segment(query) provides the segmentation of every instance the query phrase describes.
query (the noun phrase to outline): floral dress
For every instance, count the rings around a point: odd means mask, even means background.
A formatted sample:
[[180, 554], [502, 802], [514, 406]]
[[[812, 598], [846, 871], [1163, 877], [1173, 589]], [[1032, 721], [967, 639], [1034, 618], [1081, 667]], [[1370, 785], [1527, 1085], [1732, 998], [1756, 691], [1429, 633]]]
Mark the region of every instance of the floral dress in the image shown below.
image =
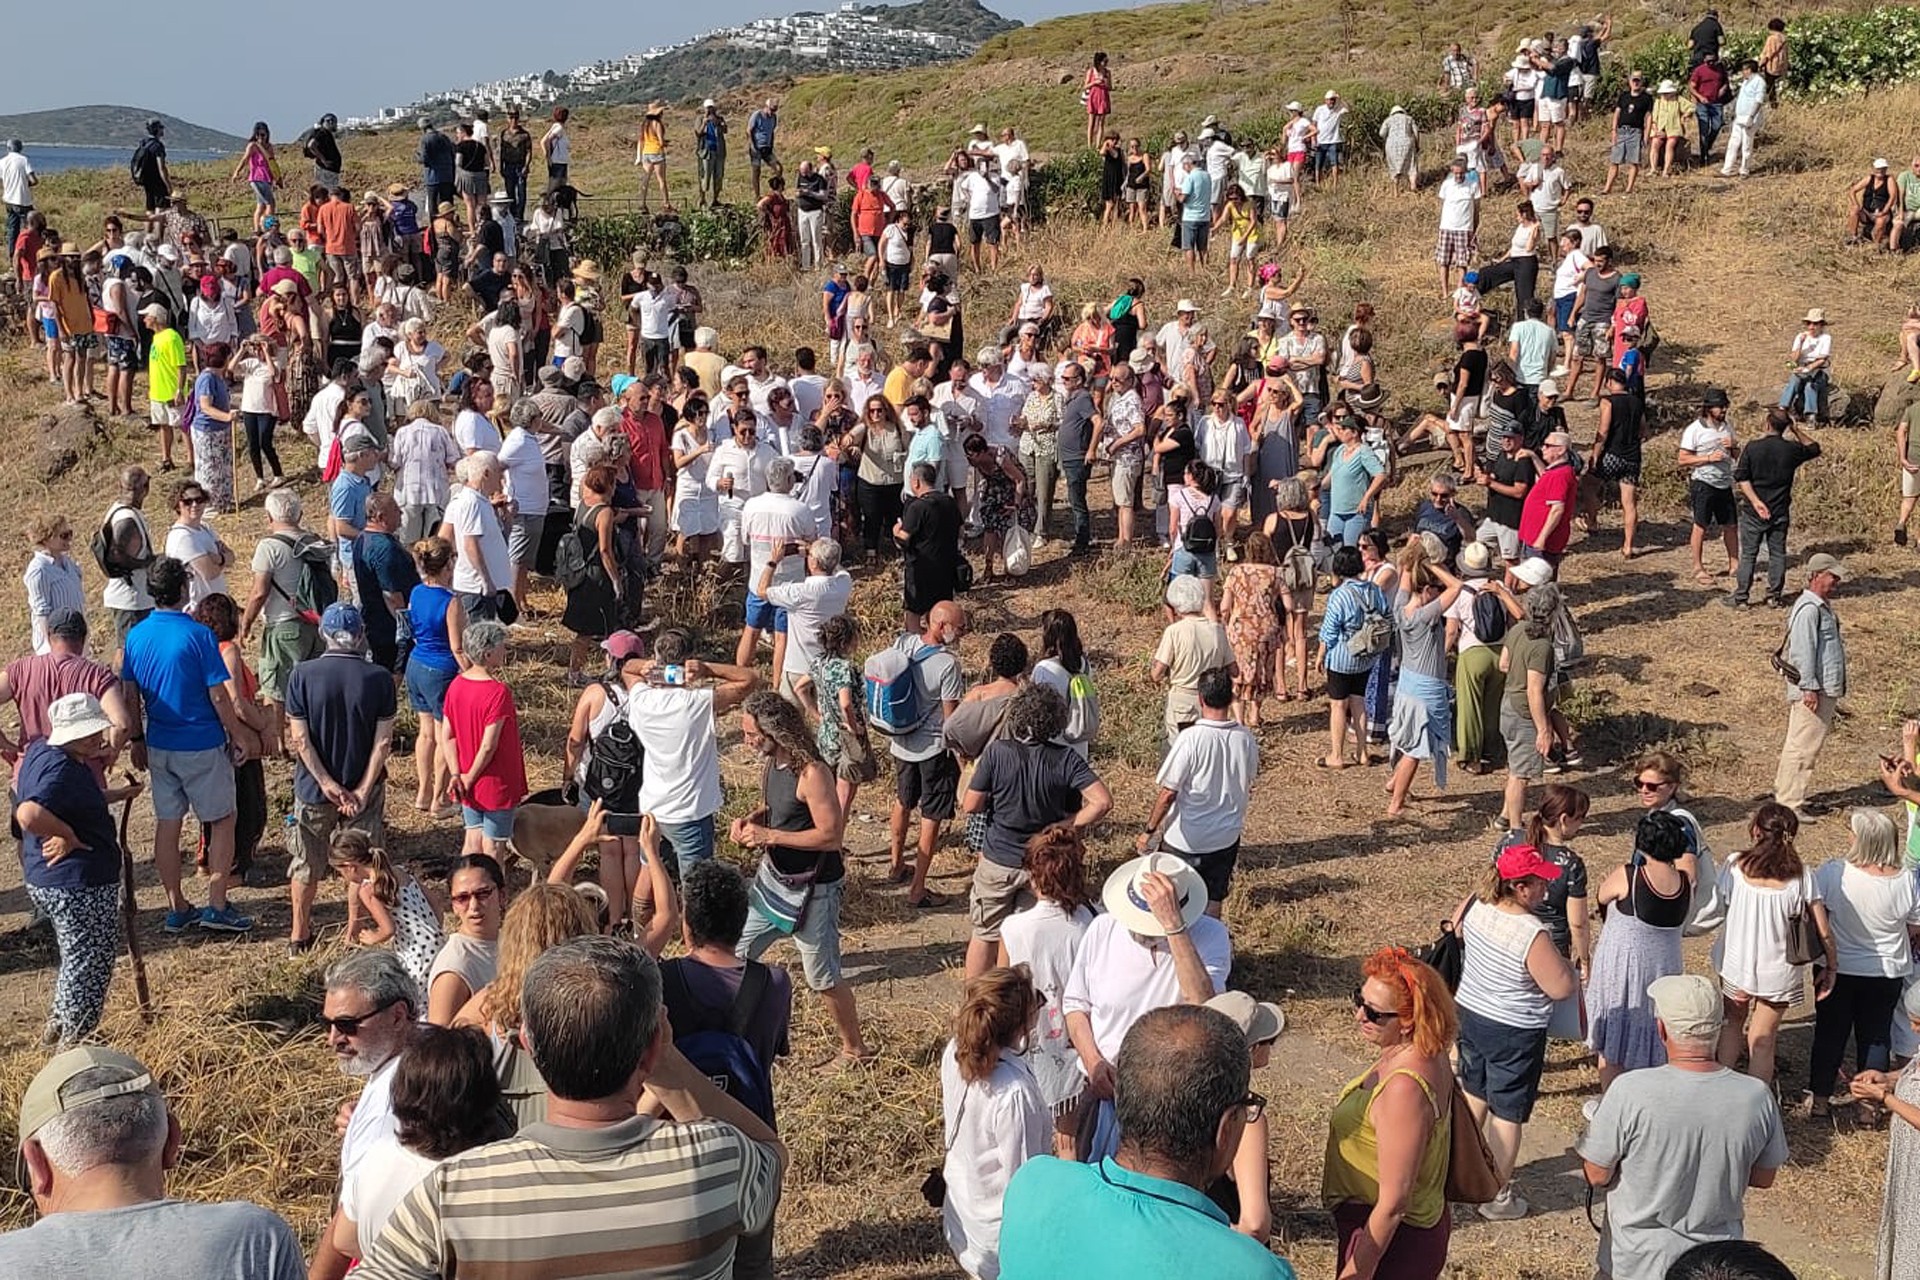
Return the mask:
[[1019, 498], [1016, 483], [998, 463], [1009, 458], [1006, 449], [991, 449], [997, 463], [989, 473], [977, 470], [976, 507], [982, 528], [989, 533], [1004, 534], [1017, 520], [1023, 528], [1031, 530], [1035, 521], [1035, 508], [1031, 494], [1023, 502]]
[[1222, 615], [1228, 618], [1226, 630], [1243, 686], [1256, 695], [1271, 690], [1272, 658], [1281, 641], [1282, 634], [1277, 607], [1280, 585], [1277, 565], [1242, 562], [1231, 570], [1223, 588]]

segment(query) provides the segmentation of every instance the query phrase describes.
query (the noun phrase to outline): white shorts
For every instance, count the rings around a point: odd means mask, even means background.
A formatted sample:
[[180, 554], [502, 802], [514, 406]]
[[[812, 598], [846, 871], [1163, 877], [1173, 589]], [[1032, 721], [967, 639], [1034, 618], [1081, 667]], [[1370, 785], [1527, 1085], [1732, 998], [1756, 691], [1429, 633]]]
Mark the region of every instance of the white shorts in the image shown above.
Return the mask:
[[181, 410], [178, 405], [153, 401], [149, 400], [150, 425], [157, 427], [179, 427], [181, 420]]
[[1501, 557], [1510, 563], [1519, 560], [1520, 543], [1518, 530], [1495, 522], [1490, 519], [1483, 519], [1476, 530], [1476, 540], [1497, 546]]
[[1567, 122], [1569, 112], [1569, 99], [1543, 98], [1536, 99], [1535, 118], [1539, 124], [1558, 124]]
[[1920, 498], [1920, 473], [1911, 472], [1902, 467], [1900, 471], [1900, 486], [1902, 498]]
[[1457, 409], [1447, 419], [1447, 430], [1451, 433], [1461, 433], [1470, 434], [1474, 431], [1479, 412], [1480, 397], [1476, 396], [1467, 396], [1460, 399]]
[[1258, 236], [1254, 236], [1245, 239], [1235, 238], [1231, 240], [1229, 248], [1229, 260], [1240, 260], [1251, 261], [1258, 255], [1260, 247]]

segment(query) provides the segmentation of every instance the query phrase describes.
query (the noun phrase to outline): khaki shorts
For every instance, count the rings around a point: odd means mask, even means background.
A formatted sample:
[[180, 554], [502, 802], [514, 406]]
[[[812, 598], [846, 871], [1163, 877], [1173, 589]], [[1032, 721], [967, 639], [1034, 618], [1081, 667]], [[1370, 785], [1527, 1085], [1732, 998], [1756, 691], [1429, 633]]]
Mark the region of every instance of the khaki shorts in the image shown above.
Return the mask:
[[294, 883], [313, 883], [327, 877], [330, 837], [336, 829], [351, 828], [365, 832], [375, 848], [384, 846], [385, 778], [376, 783], [363, 810], [353, 818], [343, 818], [332, 803], [309, 804], [296, 798], [294, 806], [295, 839], [289, 851], [288, 877]]
[[1920, 472], [1912, 472], [1900, 467], [1900, 489], [1902, 498], [1920, 498]]
[[300, 620], [284, 620], [267, 625], [262, 634], [260, 661], [258, 667], [259, 689], [261, 694], [272, 702], [284, 702], [286, 684], [294, 667], [300, 662], [320, 654], [321, 646], [317, 628]]
[[1111, 492], [1115, 507], [1137, 509], [1141, 506], [1144, 459], [1136, 455], [1112, 458], [1110, 466]]
[[1010, 914], [1034, 903], [1036, 899], [1030, 887], [1030, 876], [1026, 870], [1006, 867], [982, 857], [978, 863], [970, 886], [968, 911], [973, 937], [985, 941], [998, 941], [1002, 924]]

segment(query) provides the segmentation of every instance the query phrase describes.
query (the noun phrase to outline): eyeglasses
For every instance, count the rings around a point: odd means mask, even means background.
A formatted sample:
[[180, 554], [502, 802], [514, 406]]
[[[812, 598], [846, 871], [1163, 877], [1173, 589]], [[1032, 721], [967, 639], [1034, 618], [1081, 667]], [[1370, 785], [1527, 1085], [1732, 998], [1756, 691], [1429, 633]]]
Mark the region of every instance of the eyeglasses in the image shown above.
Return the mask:
[[385, 1000], [364, 1014], [328, 1018], [323, 1016], [316, 1020], [320, 1025], [345, 1037], [352, 1037], [358, 1034], [363, 1024], [398, 1003], [398, 998]]
[[1655, 791], [1673, 784], [1664, 780], [1655, 780], [1637, 779], [1635, 783], [1636, 791]]
[[1262, 1095], [1249, 1090], [1241, 1100], [1234, 1104], [1232, 1109], [1244, 1109], [1244, 1116], [1246, 1124], [1253, 1124], [1261, 1118], [1269, 1101]]
[[1398, 1011], [1382, 1010], [1377, 1009], [1368, 1004], [1364, 996], [1362, 988], [1356, 987], [1352, 993], [1352, 1002], [1367, 1022], [1377, 1025], [1386, 1021], [1396, 1019], [1401, 1016]]
[[482, 888], [462, 893], [456, 893], [451, 896], [451, 903], [456, 908], [463, 908], [470, 903], [484, 904], [492, 899], [497, 891], [495, 886], [483, 886]]

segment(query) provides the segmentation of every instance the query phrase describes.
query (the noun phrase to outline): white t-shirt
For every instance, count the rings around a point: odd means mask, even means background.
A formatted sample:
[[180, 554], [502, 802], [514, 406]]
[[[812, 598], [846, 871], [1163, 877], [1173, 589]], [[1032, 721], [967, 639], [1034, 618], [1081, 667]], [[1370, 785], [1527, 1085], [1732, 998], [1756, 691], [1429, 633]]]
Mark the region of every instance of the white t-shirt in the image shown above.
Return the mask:
[[[473, 595], [508, 587], [512, 579], [512, 567], [506, 539], [491, 503], [476, 490], [465, 484], [454, 488], [443, 517], [454, 533], [455, 565], [451, 586], [455, 592]], [[483, 581], [480, 566], [468, 559], [465, 540], [469, 536], [478, 536], [486, 577]]]
[[1009, 964], [1027, 963], [1034, 986], [1045, 1002], [1037, 1037], [1049, 1047], [1062, 1047], [1071, 1053], [1071, 1045], [1053, 1046], [1056, 1028], [1059, 1041], [1067, 1036], [1061, 1004], [1081, 941], [1095, 917], [1091, 908], [1080, 906], [1070, 915], [1057, 903], [1042, 898], [1031, 907], [1008, 916], [1002, 924], [1001, 939], [1008, 952]]
[[1505, 78], [1512, 87], [1515, 101], [1531, 101], [1535, 97], [1541, 78], [1541, 72], [1530, 66], [1526, 68], [1511, 68]]
[[912, 259], [912, 244], [906, 228], [897, 221], [884, 227], [879, 238], [879, 245], [883, 262], [888, 265], [897, 266], [911, 265]]
[[1317, 132], [1317, 145], [1334, 145], [1342, 142], [1341, 129], [1344, 116], [1348, 110], [1346, 106], [1332, 107], [1324, 103], [1314, 109], [1312, 119]]
[[[166, 555], [188, 566], [198, 557], [207, 555], [218, 556], [218, 538], [214, 531], [203, 524], [196, 528], [175, 522], [168, 531], [165, 548]], [[188, 582], [189, 593], [187, 606], [190, 611], [210, 594], [230, 594], [224, 572], [215, 575], [212, 579], [204, 581], [189, 567]]]
[[669, 320], [672, 310], [672, 297], [664, 287], [661, 291], [642, 290], [633, 296], [630, 307], [638, 321], [642, 338], [652, 340], [663, 340], [669, 337]]
[[[1101, 915], [1088, 928], [1076, 954], [1062, 1002], [1064, 1012], [1088, 1014], [1097, 1051], [1110, 1062], [1116, 1061], [1124, 1035], [1140, 1017], [1154, 1010], [1183, 1003], [1166, 939], [1150, 939], [1151, 945], [1143, 945], [1113, 916]], [[1210, 976], [1215, 995], [1223, 989], [1231, 968], [1232, 950], [1227, 928], [1217, 919], [1202, 914], [1188, 932]]]
[[[155, 606], [146, 586], [147, 570], [142, 568], [125, 577], [107, 577], [102, 590], [102, 604], [107, 608], [128, 611], [150, 610]], [[117, 503], [102, 523], [118, 526], [131, 521], [137, 523], [140, 531], [139, 552], [144, 555], [152, 550], [150, 529], [143, 514], [139, 510]], [[121, 532], [118, 528], [111, 528], [108, 537], [117, 538]]]
[[[749, 555], [748, 590], [757, 585], [771, 558], [773, 547], [783, 544], [799, 544], [802, 549], [816, 536], [817, 524], [813, 511], [793, 496], [769, 491], [760, 494], [745, 503], [740, 513], [740, 537], [747, 544]], [[775, 570], [775, 583], [793, 584], [802, 581], [806, 575], [804, 554], [788, 554]]]
[[999, 161], [1000, 174], [1004, 178], [1009, 176], [1009, 165], [1015, 161], [1020, 162], [1023, 174], [1030, 158], [1028, 146], [1024, 141], [1017, 138], [1012, 142], [995, 143], [992, 149]]
[[538, 438], [524, 428], [517, 427], [510, 430], [497, 453], [503, 467], [506, 494], [515, 505], [516, 514], [523, 516], [544, 516], [549, 506], [549, 484]]
[[1904, 978], [1914, 969], [1908, 927], [1920, 924], [1920, 896], [1913, 874], [1905, 869], [1888, 876], [1873, 875], [1837, 857], [1823, 864], [1815, 874], [1816, 888], [1826, 908], [1840, 974], [1854, 976]]
[[1292, 164], [1283, 160], [1267, 164], [1265, 168], [1266, 191], [1269, 201], [1277, 205], [1292, 201], [1294, 176]]
[[1519, 180], [1524, 184], [1532, 184], [1529, 198], [1534, 210], [1543, 213], [1559, 209], [1568, 189], [1569, 182], [1563, 168], [1557, 164], [1548, 168], [1536, 162], [1524, 166], [1519, 172]]
[[1810, 364], [1817, 360], [1830, 358], [1832, 339], [1830, 334], [1824, 331], [1817, 334], [1800, 333], [1795, 337], [1792, 347], [1792, 351], [1797, 363], [1803, 366]]
[[586, 313], [577, 301], [562, 304], [551, 328], [551, 358], [557, 362], [581, 353], [581, 335], [584, 329]]
[[356, 1227], [363, 1262], [371, 1257], [380, 1235], [394, 1211], [410, 1191], [442, 1162], [418, 1154], [404, 1147], [395, 1136], [390, 1136], [368, 1151], [353, 1174], [343, 1180], [341, 1191], [341, 1211]]
[[1172, 371], [1179, 368], [1190, 346], [1190, 328], [1183, 329], [1177, 318], [1165, 323], [1155, 335], [1155, 344], [1159, 348], [1162, 370]]
[[400, 1057], [396, 1054], [368, 1077], [353, 1111], [342, 1140], [340, 1166], [342, 1181], [351, 1177], [370, 1153], [386, 1143], [397, 1141], [397, 1124], [392, 1112], [391, 1085]]
[[1438, 198], [1441, 202], [1440, 231], [1469, 231], [1473, 228], [1475, 203], [1480, 199], [1480, 190], [1477, 182], [1470, 177], [1457, 179], [1450, 175], [1438, 185]]
[[796, 375], [789, 383], [789, 389], [793, 396], [798, 420], [803, 424], [812, 422], [821, 410], [827, 378], [817, 373]]
[[1812, 873], [1805, 870], [1797, 879], [1778, 887], [1755, 885], [1741, 872], [1738, 854], [1720, 871], [1719, 880], [1727, 896], [1727, 914], [1723, 929], [1712, 945], [1712, 960], [1726, 987], [1775, 1002], [1796, 1002], [1804, 992], [1804, 973], [1786, 961], [1788, 919], [1821, 898]]
[[515, 384], [519, 382], [522, 361], [514, 359], [514, 349], [519, 344], [520, 336], [518, 329], [512, 326], [495, 324], [488, 329], [486, 336], [486, 348], [493, 365], [496, 377]]
[[275, 371], [271, 361], [247, 355], [235, 362], [234, 370], [243, 379], [239, 409], [243, 413], [273, 413], [275, 409], [273, 390]]
[[1554, 295], [1556, 299], [1573, 296], [1577, 293], [1586, 271], [1592, 266], [1591, 259], [1583, 252], [1577, 249], [1565, 254], [1556, 268], [1554, 278]]
[[698, 821], [717, 812], [725, 801], [717, 755], [712, 688], [647, 685], [636, 686], [629, 695], [628, 718], [643, 747], [645, 763], [639, 795], [639, 809], [662, 824]]
[[960, 1074], [954, 1041], [948, 1041], [940, 1063], [943, 1109], [945, 1199], [942, 1207], [943, 1231], [962, 1269], [969, 1276], [998, 1277], [999, 1245], [1005, 1191], [1019, 1167], [1034, 1156], [1051, 1154], [1053, 1130], [1050, 1108], [1024, 1058], [1004, 1051], [987, 1078], [967, 1083]]
[[1001, 190], [998, 181], [990, 175], [976, 170], [964, 176], [961, 185], [967, 196], [967, 216], [971, 219], [988, 219], [998, 216], [1001, 211]]
[[28, 157], [23, 152], [9, 152], [0, 156], [0, 202], [19, 207], [31, 207], [33, 203], [30, 180], [34, 172]]
[[1037, 286], [1029, 282], [1023, 282], [1019, 288], [1019, 298], [1016, 316], [1021, 321], [1040, 320], [1045, 310], [1047, 301], [1053, 297], [1054, 293], [1050, 286], [1044, 283]]
[[1678, 445], [1679, 451], [1699, 455], [1723, 451], [1729, 455], [1724, 461], [1691, 467], [1690, 479], [1721, 489], [1731, 489], [1733, 462], [1731, 456], [1734, 445], [1734, 437], [1730, 427], [1723, 424], [1716, 425], [1703, 418], [1695, 418], [1683, 432]]
[[852, 590], [851, 576], [842, 569], [829, 576], [811, 575], [798, 582], [773, 584], [765, 598], [787, 611], [788, 641], [784, 652], [783, 673], [805, 675], [820, 656], [819, 631], [825, 620], [845, 612]]
[[1229, 413], [1224, 421], [1209, 415], [1202, 420], [1197, 441], [1200, 457], [1222, 474], [1225, 483], [1245, 480], [1245, 462], [1252, 449], [1252, 442], [1246, 426], [1237, 414]]
[[1232, 720], [1218, 721], [1202, 718], [1178, 735], [1156, 777], [1159, 787], [1176, 792], [1175, 808], [1164, 838], [1171, 848], [1185, 853], [1204, 854], [1224, 851], [1241, 839], [1251, 788], [1258, 773], [1259, 747], [1251, 731]]
[[465, 453], [483, 450], [498, 453], [502, 444], [502, 438], [497, 428], [487, 417], [474, 410], [461, 410], [457, 415], [453, 433], [455, 439]]

